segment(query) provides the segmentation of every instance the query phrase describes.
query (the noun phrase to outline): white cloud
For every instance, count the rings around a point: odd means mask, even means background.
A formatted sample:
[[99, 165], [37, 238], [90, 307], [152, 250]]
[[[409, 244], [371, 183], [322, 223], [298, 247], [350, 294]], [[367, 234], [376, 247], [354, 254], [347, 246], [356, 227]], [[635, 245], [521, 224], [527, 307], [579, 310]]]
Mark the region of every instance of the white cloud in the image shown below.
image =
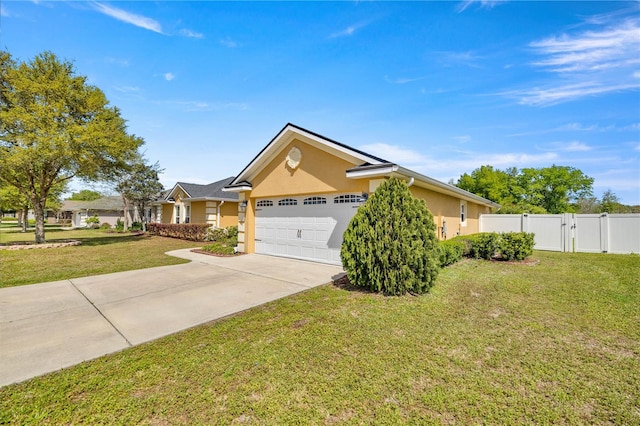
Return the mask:
[[115, 90], [122, 93], [138, 93], [140, 92], [140, 88], [136, 86], [113, 86], [114, 90]]
[[466, 143], [470, 141], [471, 141], [471, 137], [468, 135], [461, 135], [463, 136], [458, 136], [451, 138], [461, 143]]
[[593, 96], [640, 89], [640, 82], [602, 82], [595, 80], [562, 85], [550, 85], [545, 88], [535, 88], [507, 91], [499, 94], [507, 97], [516, 99], [520, 104], [534, 106], [549, 106], [561, 103], [575, 100], [589, 96]]
[[630, 66], [640, 63], [640, 59], [637, 53], [640, 47], [640, 27], [638, 19], [626, 19], [616, 26], [595, 31], [588, 31], [574, 35], [564, 34], [560, 36], [553, 36], [543, 40], [535, 41], [529, 44], [540, 54], [546, 56], [541, 60], [533, 63], [538, 66], [548, 67], [553, 71], [561, 73], [580, 71], [596, 71]]
[[464, 0], [458, 4], [456, 9], [460, 13], [464, 11], [472, 5], [475, 4], [479, 4], [481, 8], [486, 8], [490, 9], [498, 5], [506, 2], [506, 0]]
[[579, 152], [590, 151], [592, 148], [585, 144], [581, 142], [577, 141], [572, 141], [566, 146], [564, 150], [568, 152]]
[[221, 45], [230, 48], [235, 48], [239, 47], [239, 44], [235, 41], [233, 40], [229, 37], [225, 37], [224, 39], [220, 39], [219, 42]]
[[[528, 88], [505, 91], [501, 95], [516, 99], [520, 104], [534, 106], [548, 106], [589, 97], [636, 90], [640, 89], [640, 73], [637, 69], [640, 62], [640, 19], [634, 15], [621, 20], [617, 14], [599, 15], [597, 19], [586, 18], [585, 25], [597, 25], [594, 29], [556, 35], [532, 42], [529, 45], [540, 58], [530, 63], [536, 67], [541, 68], [557, 76], [539, 87]], [[628, 10], [623, 12], [629, 14]]]
[[192, 31], [188, 29], [183, 29], [179, 31], [179, 34], [186, 37], [200, 39], [204, 38], [204, 34]]
[[5, 5], [0, 4], [0, 16], [5, 17], [9, 17], [11, 16], [7, 9], [3, 6]]
[[163, 34], [161, 26], [158, 22], [151, 18], [131, 13], [121, 9], [116, 8], [97, 2], [92, 4], [96, 10], [101, 13], [126, 23], [158, 33]]
[[175, 75], [170, 72], [166, 73], [164, 75], [165, 80], [169, 81], [173, 81], [171, 80], [175, 79]]
[[359, 23], [357, 24], [351, 25], [340, 31], [338, 31], [329, 35], [329, 38], [333, 38], [348, 37], [354, 35], [355, 33], [368, 25], [368, 23]]

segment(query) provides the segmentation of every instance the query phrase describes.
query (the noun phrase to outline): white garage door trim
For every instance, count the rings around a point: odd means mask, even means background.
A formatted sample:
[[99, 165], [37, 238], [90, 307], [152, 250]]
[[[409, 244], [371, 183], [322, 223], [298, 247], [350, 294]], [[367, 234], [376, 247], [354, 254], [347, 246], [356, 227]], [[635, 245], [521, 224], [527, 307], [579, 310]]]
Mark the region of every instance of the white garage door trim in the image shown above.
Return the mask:
[[361, 194], [339, 194], [323, 195], [313, 194], [271, 198], [263, 198], [256, 200], [255, 221], [255, 253], [295, 258], [341, 265], [340, 250], [343, 234], [357, 209], [364, 201]]

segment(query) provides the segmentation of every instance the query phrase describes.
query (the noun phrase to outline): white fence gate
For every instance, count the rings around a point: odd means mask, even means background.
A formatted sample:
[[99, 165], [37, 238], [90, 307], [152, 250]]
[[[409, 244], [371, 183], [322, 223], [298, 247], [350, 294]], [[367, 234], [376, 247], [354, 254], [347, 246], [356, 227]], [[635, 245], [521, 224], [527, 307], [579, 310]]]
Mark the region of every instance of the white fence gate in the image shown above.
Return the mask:
[[534, 233], [535, 249], [542, 250], [568, 252], [615, 253], [619, 254], [640, 253], [640, 214], [566, 214], [524, 214], [520, 215], [508, 214], [496, 214], [480, 215], [480, 232], [527, 232]]

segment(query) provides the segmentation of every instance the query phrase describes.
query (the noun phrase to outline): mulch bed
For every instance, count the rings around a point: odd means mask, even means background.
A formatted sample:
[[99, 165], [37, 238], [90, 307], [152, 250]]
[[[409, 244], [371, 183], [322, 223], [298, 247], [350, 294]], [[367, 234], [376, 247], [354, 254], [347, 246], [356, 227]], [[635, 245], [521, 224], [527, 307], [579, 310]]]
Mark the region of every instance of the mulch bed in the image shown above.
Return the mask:
[[62, 240], [58, 241], [49, 243], [37, 244], [34, 242], [19, 242], [11, 243], [4, 245], [0, 245], [0, 250], [16, 250], [37, 249], [58, 248], [63, 247], [76, 246], [81, 245], [81, 241], [75, 240]]
[[192, 249], [191, 252], [208, 255], [218, 257], [234, 257], [246, 254], [243, 252], [238, 252], [234, 254], [228, 254], [216, 253], [204, 250], [198, 249]]

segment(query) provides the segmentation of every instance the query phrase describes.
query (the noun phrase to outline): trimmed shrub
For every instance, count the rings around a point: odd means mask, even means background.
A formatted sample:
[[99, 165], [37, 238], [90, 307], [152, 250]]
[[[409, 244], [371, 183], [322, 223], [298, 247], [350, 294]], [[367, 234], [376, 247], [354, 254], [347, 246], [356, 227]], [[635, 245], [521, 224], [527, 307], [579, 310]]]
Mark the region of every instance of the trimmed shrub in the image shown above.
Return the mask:
[[438, 242], [435, 233], [436, 227], [431, 214], [423, 201], [413, 197], [404, 181], [396, 178], [390, 178], [384, 182], [358, 210], [345, 231], [341, 251], [342, 263], [351, 284], [389, 295], [401, 295], [408, 292], [420, 294], [428, 291], [435, 282], [440, 265]]
[[461, 260], [464, 254], [467, 249], [467, 245], [465, 240], [456, 238], [448, 240], [440, 241], [439, 245], [440, 251], [440, 263], [441, 267], [449, 266]]
[[109, 223], [105, 222], [100, 225], [100, 229], [111, 229], [111, 225]]
[[499, 250], [503, 259], [508, 261], [511, 260], [523, 260], [533, 253], [534, 241], [534, 233], [518, 232], [510, 232], [508, 233], [504, 233], [500, 235], [500, 246]]
[[206, 224], [168, 224], [150, 223], [148, 226], [148, 232], [160, 236], [183, 239], [193, 241], [205, 241], [210, 225]]
[[492, 233], [482, 233], [470, 235], [471, 246], [469, 256], [473, 258], [480, 259], [491, 260], [496, 255], [500, 245], [500, 238], [499, 234], [491, 232]]

